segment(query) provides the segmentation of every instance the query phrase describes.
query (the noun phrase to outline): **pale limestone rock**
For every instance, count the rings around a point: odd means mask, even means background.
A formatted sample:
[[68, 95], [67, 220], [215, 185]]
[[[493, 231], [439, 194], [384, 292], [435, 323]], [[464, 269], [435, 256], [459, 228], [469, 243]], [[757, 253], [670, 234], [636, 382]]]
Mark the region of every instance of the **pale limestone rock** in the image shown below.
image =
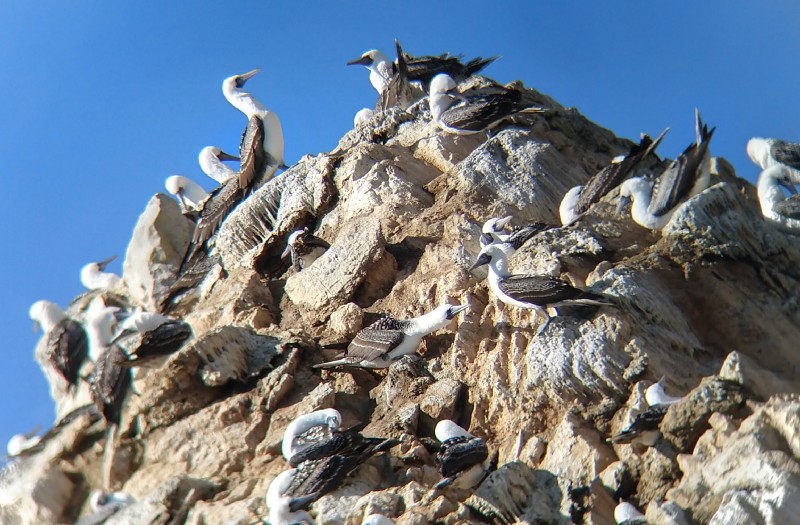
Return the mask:
[[380, 225], [377, 219], [365, 218], [351, 223], [339, 233], [329, 249], [311, 266], [303, 271], [292, 275], [286, 280], [285, 291], [292, 302], [302, 311], [314, 313], [314, 318], [321, 321], [337, 308], [347, 302], [381, 258], [389, 256], [385, 250]]
[[329, 329], [340, 336], [347, 338], [353, 338], [358, 331], [363, 327], [364, 314], [362, 309], [358, 307], [355, 303], [346, 303], [331, 314], [329, 325]]
[[4, 523], [24, 525], [38, 525], [44, 523], [59, 523], [72, 514], [70, 510], [71, 497], [76, 488], [75, 483], [61, 470], [51, 466], [37, 457], [14, 464], [6, 465], [0, 475], [0, 522]]
[[195, 225], [181, 214], [179, 205], [174, 200], [163, 194], [158, 193], [149, 201], [145, 210], [139, 218], [126, 252], [122, 276], [131, 300], [146, 309], [156, 311], [163, 296], [175, 280], [177, 271], [189, 245]]
[[147, 492], [145, 496], [111, 516], [105, 523], [109, 525], [148, 525], [162, 523], [165, 516], [171, 516], [175, 522], [182, 522], [191, 508], [198, 500], [207, 498], [217, 490], [214, 484], [205, 480], [184, 476], [178, 476], [165, 482], [151, 491]]

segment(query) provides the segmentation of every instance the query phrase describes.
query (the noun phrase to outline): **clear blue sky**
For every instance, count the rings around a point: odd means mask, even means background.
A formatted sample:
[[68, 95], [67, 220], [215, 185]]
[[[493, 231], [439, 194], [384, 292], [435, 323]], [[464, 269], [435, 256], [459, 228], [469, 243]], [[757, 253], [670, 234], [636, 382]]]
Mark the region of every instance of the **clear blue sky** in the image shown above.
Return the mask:
[[[0, 367], [0, 446], [13, 434], [52, 424], [53, 409], [43, 377], [32, 356], [39, 334], [32, 333], [27, 309], [34, 300], [48, 299], [63, 305], [80, 292], [79, 270], [85, 263], [123, 254], [138, 215], [169, 174], [183, 174], [211, 187], [197, 166], [197, 153], [208, 144], [235, 154], [245, 118], [225, 102], [220, 89], [223, 78], [261, 66], [262, 72], [247, 84], [253, 93], [281, 117], [286, 143], [286, 163], [291, 164], [304, 154], [330, 150], [351, 126], [354, 113], [377, 99], [363, 67], [345, 67], [345, 62], [374, 47], [391, 54], [395, 36], [411, 54], [463, 53], [465, 57], [503, 55], [484, 72], [502, 83], [519, 79], [624, 137], [673, 128], [658, 152], [673, 157], [693, 138], [693, 108], [699, 107], [706, 121], [718, 127], [711, 152], [728, 158], [742, 175], [752, 181], [758, 172], [743, 153], [746, 140], [752, 135], [773, 136], [800, 142], [800, 106], [797, 102], [800, 5], [797, 1], [555, 2], [348, 2], [292, 2], [303, 9], [265, 1], [128, 2], [4, 0], [0, 5], [0, 149], [3, 159], [4, 220], [0, 224], [4, 247], [0, 252], [0, 336], [4, 366]], [[110, 267], [120, 272], [120, 260]]]

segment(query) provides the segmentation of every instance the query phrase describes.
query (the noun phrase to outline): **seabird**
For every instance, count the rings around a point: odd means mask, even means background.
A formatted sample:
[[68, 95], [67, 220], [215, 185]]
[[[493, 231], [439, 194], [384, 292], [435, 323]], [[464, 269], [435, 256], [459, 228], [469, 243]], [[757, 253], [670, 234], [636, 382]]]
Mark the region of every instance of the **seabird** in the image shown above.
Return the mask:
[[107, 347], [112, 344], [113, 338], [112, 333], [112, 329], [115, 323], [119, 308], [106, 306], [103, 301], [99, 296], [91, 302], [86, 312], [85, 317], [86, 321], [85, 328], [88, 339], [89, 355], [93, 361], [97, 362], [100, 356]]
[[300, 271], [308, 267], [330, 247], [329, 243], [320, 238], [313, 235], [308, 231], [308, 227], [301, 230], [297, 230], [290, 234], [287, 241], [287, 246], [281, 256], [283, 258], [290, 256], [295, 271]]
[[632, 200], [631, 214], [635, 222], [651, 230], [660, 230], [668, 223], [679, 203], [683, 200], [698, 194], [710, 185], [710, 163], [709, 143], [716, 128], [709, 130], [702, 122], [699, 114], [696, 110], [696, 142], [687, 147], [682, 154], [669, 165], [659, 178], [654, 189], [644, 178], [634, 177], [627, 180], [621, 186], [617, 214]]
[[537, 315], [545, 317], [544, 323], [537, 329], [537, 335], [541, 333], [549, 323], [550, 317], [546, 309], [550, 307], [557, 307], [567, 305], [614, 305], [607, 297], [576, 288], [564, 280], [549, 276], [524, 275], [520, 274], [514, 275], [509, 272], [507, 256], [499, 245], [491, 245], [482, 249], [475, 263], [469, 270], [488, 264], [489, 268], [488, 278], [490, 287], [499, 300], [509, 305], [521, 308], [534, 310]]
[[117, 256], [112, 256], [107, 259], [99, 262], [93, 262], [86, 265], [81, 269], [80, 276], [81, 283], [89, 290], [103, 290], [118, 288], [123, 280], [118, 275], [108, 272], [103, 272], [107, 265], [114, 260]]
[[266, 502], [269, 509], [269, 524], [276, 525], [315, 524], [312, 518], [305, 510], [290, 510], [291, 503], [293, 502], [293, 498], [285, 494], [292, 484], [297, 474], [297, 469], [293, 468], [280, 473], [270, 484], [267, 493]]
[[684, 398], [671, 396], [667, 394], [663, 387], [662, 382], [665, 378], [663, 377], [646, 389], [645, 394], [645, 400], [649, 406], [664, 405], [671, 405], [679, 402]]
[[327, 368], [337, 366], [349, 366], [369, 368], [386, 368], [393, 362], [404, 356], [415, 352], [424, 336], [432, 332], [445, 327], [455, 315], [467, 308], [467, 305], [457, 305], [443, 304], [425, 315], [407, 320], [401, 320], [388, 316], [382, 318], [359, 332], [348, 346], [343, 356], [333, 361], [315, 365], [314, 368]]
[[794, 183], [800, 183], [800, 144], [796, 143], [792, 143], [779, 139], [754, 137], [749, 140], [746, 147], [748, 155], [752, 161], [764, 170], [777, 165], [783, 166], [789, 170], [791, 174], [790, 176]]
[[260, 70], [256, 69], [247, 73], [226, 78], [223, 83], [223, 93], [228, 101], [248, 117], [248, 122], [240, 143], [240, 169], [237, 176], [231, 178], [212, 192], [200, 212], [191, 243], [181, 265], [181, 271], [187, 261], [191, 259], [198, 248], [210, 238], [231, 210], [235, 208], [245, 197], [249, 191], [254, 189], [271, 179], [278, 168], [284, 165], [284, 142], [281, 124], [277, 115], [263, 106], [253, 95], [243, 90], [245, 83]]
[[[522, 93], [515, 89], [506, 89], [500, 92], [465, 95], [458, 93], [456, 82], [449, 76], [445, 74], [439, 74], [431, 81], [429, 103], [433, 119], [438, 127], [447, 132], [463, 135], [477, 133], [494, 127], [510, 117], [522, 113], [542, 113], [544, 109], [532, 106], [523, 100]], [[456, 99], [461, 100], [460, 104], [454, 104]]]
[[[783, 165], [773, 165], [763, 170], [759, 176], [757, 183], [757, 191], [762, 214], [766, 219], [785, 231], [795, 233], [800, 233], [800, 197], [797, 193], [792, 178], [792, 172]], [[793, 195], [787, 198], [781, 186], [789, 190]]]
[[36, 325], [40, 325], [44, 333], [45, 354], [46, 360], [57, 373], [68, 382], [68, 390], [74, 390], [78, 382], [80, 369], [87, 355], [89, 347], [89, 340], [86, 332], [81, 324], [67, 317], [64, 311], [57, 305], [49, 301], [41, 300], [34, 303], [29, 310], [29, 315]]
[[505, 228], [512, 219], [511, 215], [503, 218], [493, 218], [486, 221], [482, 228], [482, 234], [480, 238], [481, 248], [493, 244], [500, 246], [508, 256], [510, 256], [532, 237], [548, 228], [547, 224], [541, 222], [537, 222], [521, 227], [515, 227], [510, 234], [505, 232]]
[[165, 187], [169, 193], [177, 198], [181, 208], [181, 212], [185, 214], [192, 211], [197, 211], [201, 209], [203, 203], [208, 197], [208, 193], [198, 184], [186, 177], [179, 175], [172, 175], [165, 180]]
[[[282, 444], [282, 454], [291, 465], [292, 457], [306, 449], [320, 439], [326, 439], [330, 437], [332, 431], [339, 429], [342, 419], [341, 415], [335, 408], [329, 408], [302, 415], [294, 419], [285, 429]], [[313, 430], [317, 430], [312, 439], [308, 432]]]
[[485, 467], [484, 463], [489, 457], [489, 452], [485, 441], [473, 435], [452, 421], [444, 419], [438, 422], [435, 428], [435, 436], [442, 443], [436, 457], [440, 473], [445, 478], [433, 487], [438, 490], [448, 486], [458, 479], [458, 485], [464, 488], [471, 488], [480, 483], [486, 475], [496, 468], [497, 454], [494, 455], [489, 467]]
[[383, 444], [388, 440], [384, 438], [373, 438], [365, 437], [358, 432], [366, 425], [362, 423], [345, 430], [331, 429], [327, 437], [321, 436], [317, 439], [307, 440], [307, 444], [300, 450], [294, 453], [288, 460], [291, 467], [298, 467], [304, 462], [321, 460], [334, 455], [347, 455], [369, 447], [390, 447]]
[[615, 508], [614, 513], [615, 522], [619, 525], [646, 525], [647, 523], [644, 515], [628, 502], [621, 501]]
[[631, 443], [635, 442], [645, 447], [650, 447], [654, 446], [661, 434], [659, 427], [670, 405], [662, 405], [649, 406], [645, 411], [636, 414], [626, 428], [619, 433], [611, 437], [608, 441], [614, 444], [618, 444]]
[[71, 411], [59, 419], [57, 423], [50, 429], [42, 435], [37, 435], [37, 429], [27, 434], [17, 434], [10, 439], [7, 446], [7, 452], [10, 457], [26, 457], [35, 454], [39, 452], [70, 423], [80, 416], [87, 414], [90, 416], [90, 424], [96, 422], [100, 417], [93, 404], [87, 404], [79, 407]]
[[124, 508], [136, 501], [132, 496], [126, 493], [122, 492], [107, 493], [100, 490], [95, 490], [91, 493], [90, 500], [90, 507], [93, 513], [86, 516], [75, 522], [75, 525], [98, 525], [106, 522], [112, 516]]
[[136, 348], [128, 353], [129, 359], [123, 363], [123, 366], [129, 366], [145, 367], [162, 357], [169, 355], [177, 351], [183, 346], [184, 342], [192, 336], [192, 330], [190, 325], [183, 321], [178, 321], [154, 312], [137, 311], [129, 315], [122, 323], [119, 331], [112, 341], [113, 344], [124, 338], [137, 333], [142, 334], [141, 340]]
[[355, 114], [353, 123], [355, 128], [366, 123], [372, 118], [374, 114], [374, 110], [367, 108], [363, 108]]
[[[499, 57], [495, 56], [485, 59], [478, 57], [466, 63], [461, 63], [461, 57], [449, 55], [449, 52], [438, 56], [424, 56], [414, 57], [404, 53], [407, 65], [409, 81], [421, 83], [425, 91], [436, 74], [445, 73], [460, 82], [479, 72]], [[374, 49], [364, 53], [357, 59], [349, 61], [346, 65], [364, 65], [370, 72], [370, 81], [374, 89], [380, 94], [397, 71], [398, 67], [397, 63], [391, 63], [386, 55], [380, 51]]]
[[363, 517], [361, 525], [395, 525], [395, 522], [383, 514], [373, 513]]
[[203, 172], [220, 184], [224, 184], [232, 177], [238, 173], [222, 161], [239, 161], [240, 158], [229, 154], [223, 151], [219, 147], [213, 146], [207, 146], [202, 149], [198, 156], [198, 162]]
[[388, 450], [400, 442], [396, 440], [377, 438], [364, 439], [360, 442], [338, 450], [331, 455], [303, 461], [298, 465], [291, 483], [283, 494], [292, 498], [288, 505], [291, 512], [306, 508], [313, 502], [323, 495], [336, 489], [347, 476], [375, 454]]
[[593, 176], [585, 185], [575, 186], [567, 192], [562, 200], [559, 210], [562, 225], [567, 226], [575, 222], [588, 211], [590, 207], [634, 172], [647, 158], [649, 154], [655, 150], [670, 128], [666, 128], [654, 141], [648, 134], [643, 134], [639, 144], [634, 144], [628, 153], [621, 159], [616, 158], [607, 166]]

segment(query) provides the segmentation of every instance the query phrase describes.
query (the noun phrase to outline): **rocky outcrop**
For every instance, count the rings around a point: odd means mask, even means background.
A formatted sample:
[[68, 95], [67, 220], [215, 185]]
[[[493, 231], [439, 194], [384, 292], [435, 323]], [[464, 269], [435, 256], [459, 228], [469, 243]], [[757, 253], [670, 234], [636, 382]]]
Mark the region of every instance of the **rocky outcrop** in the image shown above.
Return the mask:
[[[798, 393], [800, 253], [796, 239], [763, 222], [752, 189], [720, 158], [712, 187], [682, 204], [660, 236], [640, 228], [627, 217], [614, 217], [613, 191], [575, 225], [544, 231], [510, 258], [511, 270], [559, 276], [611, 298], [612, 307], [564, 309], [539, 336], [534, 315], [499, 303], [487, 289], [484, 270], [468, 271], [479, 250], [480, 225], [490, 216], [513, 215], [517, 225], [530, 221], [556, 222], [560, 197], [632, 144], [530, 89], [527, 96], [552, 109], [525, 125], [512, 125], [492, 135], [449, 136], [432, 125], [424, 99], [405, 112], [394, 109], [376, 115], [343, 137], [335, 151], [305, 158], [254, 192], [229, 215], [216, 237], [209, 273], [175, 308], [192, 325], [195, 338], [160, 368], [136, 372], [136, 395], [125, 412], [113, 469], [113, 487], [132, 493], [140, 503], [115, 516], [112, 523], [251, 523], [267, 515], [264, 497], [270, 481], [287, 466], [280, 454], [281, 434], [295, 415], [334, 406], [344, 415], [344, 427], [365, 421], [364, 434], [400, 439], [390, 454], [370, 459], [340, 488], [311, 506], [318, 523], [357, 524], [368, 512], [382, 512], [404, 524], [484, 522], [610, 524], [617, 498], [631, 500], [653, 524], [789, 522], [798, 514]], [[103, 432], [97, 425], [76, 423], [53, 447], [3, 475], [1, 495], [24, 493], [19, 487], [43, 487], [30, 500], [8, 496], [0, 501], [3, 522], [64, 524], [87, 514], [86, 495], [99, 485]], [[329, 357], [323, 345], [345, 341], [384, 312], [403, 318], [418, 316], [445, 302], [469, 305], [448, 327], [425, 338], [417, 353], [382, 371], [320, 371], [311, 367]], [[124, 268], [131, 303], [152, 309], [172, 281], [190, 230], [172, 202], [158, 196], [151, 201], [135, 229]], [[442, 418], [453, 419], [499, 452], [499, 467], [476, 491], [430, 489], [441, 479], [423, 442]], [[642, 450], [606, 441], [644, 407], [645, 387], [663, 375], [669, 393], [686, 397], [667, 411], [656, 446]], [[279, 257], [289, 233], [305, 225], [332, 247], [299, 274]]]

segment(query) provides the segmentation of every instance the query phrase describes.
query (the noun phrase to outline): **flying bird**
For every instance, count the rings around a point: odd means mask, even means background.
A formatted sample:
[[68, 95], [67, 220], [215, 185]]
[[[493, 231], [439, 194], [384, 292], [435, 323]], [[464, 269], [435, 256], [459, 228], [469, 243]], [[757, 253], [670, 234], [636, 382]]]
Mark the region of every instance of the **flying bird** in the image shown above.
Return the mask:
[[[505, 120], [522, 113], [533, 114], [545, 112], [544, 108], [534, 107], [523, 99], [522, 92], [515, 89], [505, 89], [501, 92], [468, 94], [462, 94], [457, 91], [457, 85], [453, 78], [445, 74], [439, 74], [431, 81], [429, 103], [433, 120], [439, 128], [447, 132], [462, 135], [472, 134], [493, 128]], [[462, 101], [456, 104], [456, 100]]]
[[685, 149], [678, 158], [672, 161], [657, 181], [654, 188], [647, 180], [636, 176], [627, 180], [621, 186], [617, 214], [628, 204], [632, 202], [631, 213], [634, 221], [646, 228], [660, 231], [669, 221], [678, 205], [684, 200], [698, 194], [710, 185], [710, 160], [709, 144], [716, 128], [709, 130], [702, 122], [699, 112], [696, 111], [696, 141]]
[[567, 192], [562, 200], [559, 210], [562, 225], [567, 226], [575, 222], [588, 211], [592, 204], [597, 202], [610, 191], [621, 183], [638, 168], [657, 147], [663, 139], [669, 128], [667, 128], [654, 140], [644, 133], [639, 143], [633, 145], [627, 155], [617, 162], [613, 162], [594, 175], [585, 185], [576, 186]]
[[[86, 332], [81, 324], [67, 317], [65, 312], [56, 304], [45, 300], [41, 300], [34, 303], [29, 310], [29, 316], [34, 321], [36, 326], [41, 326], [44, 333], [42, 337], [44, 341], [44, 361], [68, 383], [68, 390], [73, 390], [77, 387], [80, 369], [87, 356], [89, 347], [89, 340]], [[45, 370], [45, 376], [50, 376]]]
[[441, 443], [440, 449], [436, 455], [439, 470], [444, 479], [435, 485], [435, 489], [442, 489], [452, 484], [458, 479], [458, 485], [464, 488], [471, 488], [479, 484], [497, 465], [497, 454], [494, 455], [488, 466], [484, 465], [489, 456], [488, 448], [484, 440], [473, 435], [452, 421], [446, 419], [438, 422], [435, 428], [435, 436]]
[[588, 305], [593, 306], [614, 305], [606, 296], [576, 288], [567, 282], [557, 277], [516, 274], [509, 273], [507, 255], [499, 245], [490, 245], [482, 249], [476, 261], [470, 269], [474, 269], [483, 265], [489, 265], [489, 284], [495, 296], [504, 303], [515, 307], [534, 310], [537, 315], [544, 317], [544, 321], [537, 331], [537, 335], [544, 331], [550, 320], [546, 308], [570, 305]]
[[112, 256], [107, 259], [97, 262], [93, 262], [86, 265], [81, 269], [80, 276], [81, 283], [89, 290], [105, 290], [118, 288], [122, 284], [122, 279], [117, 275], [113, 273], [103, 271], [117, 256]]
[[445, 327], [460, 312], [467, 308], [467, 305], [457, 305], [443, 304], [425, 315], [407, 320], [401, 320], [388, 316], [382, 318], [358, 332], [347, 348], [344, 355], [333, 361], [315, 365], [314, 368], [327, 368], [337, 366], [349, 366], [369, 368], [385, 368], [405, 355], [414, 353], [425, 335]]
[[315, 236], [309, 232], [306, 227], [301, 230], [296, 230], [289, 235], [287, 242], [287, 246], [281, 256], [282, 258], [291, 257], [291, 261], [295, 271], [300, 271], [308, 267], [330, 247], [329, 243], [320, 238]]

